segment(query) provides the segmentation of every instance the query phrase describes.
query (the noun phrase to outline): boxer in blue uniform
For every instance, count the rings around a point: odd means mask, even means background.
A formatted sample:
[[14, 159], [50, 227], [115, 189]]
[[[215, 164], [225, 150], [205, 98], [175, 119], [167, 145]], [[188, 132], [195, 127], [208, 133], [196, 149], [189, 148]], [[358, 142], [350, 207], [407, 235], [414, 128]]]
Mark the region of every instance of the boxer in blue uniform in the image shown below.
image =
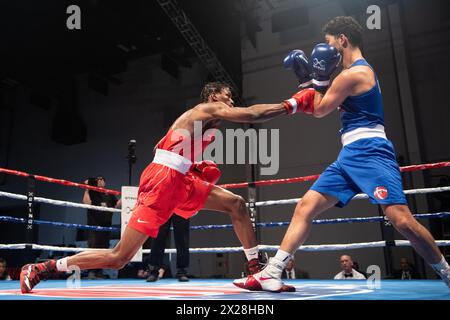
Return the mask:
[[[326, 42], [315, 46], [309, 62], [302, 50], [294, 50], [284, 60], [285, 67], [293, 69], [299, 80], [301, 91], [285, 102], [289, 107], [289, 113], [303, 112], [321, 118], [338, 108], [342, 124], [341, 139], [343, 147], [336, 161], [325, 170], [298, 204], [285, 236], [275, 257], [271, 258], [266, 268], [260, 272], [242, 279], [234, 280], [235, 285], [249, 290], [278, 292], [295, 290], [295, 288], [284, 285], [280, 279], [283, 270], [293, 254], [306, 241], [313, 219], [332, 206], [344, 207], [357, 193], [364, 192], [369, 196], [372, 203], [381, 205], [385, 215], [399, 232], [410, 241], [415, 250], [424, 258], [450, 287], [450, 268], [437, 246], [430, 232], [416, 221], [409, 210], [403, 190], [400, 172], [392, 143], [386, 138], [381, 90], [375, 72], [362, 55], [360, 48], [362, 44], [362, 29], [356, 20], [350, 17], [337, 17], [325, 25], [324, 30]], [[330, 85], [330, 77], [342, 61], [343, 70]]]

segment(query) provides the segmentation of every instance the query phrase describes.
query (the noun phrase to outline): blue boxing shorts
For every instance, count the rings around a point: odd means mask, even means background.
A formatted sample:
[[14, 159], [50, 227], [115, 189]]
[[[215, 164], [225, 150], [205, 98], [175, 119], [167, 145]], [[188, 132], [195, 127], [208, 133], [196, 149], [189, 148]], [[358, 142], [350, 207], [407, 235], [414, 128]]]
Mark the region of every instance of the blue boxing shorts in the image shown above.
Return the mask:
[[376, 137], [360, 139], [343, 147], [336, 161], [327, 168], [313, 185], [311, 189], [323, 194], [331, 195], [339, 200], [336, 207], [344, 207], [357, 194], [362, 192], [366, 194], [370, 197], [370, 201], [375, 204], [407, 204], [406, 198], [403, 192], [402, 181], [399, 167], [396, 158], [394, 148], [391, 142], [385, 139]]

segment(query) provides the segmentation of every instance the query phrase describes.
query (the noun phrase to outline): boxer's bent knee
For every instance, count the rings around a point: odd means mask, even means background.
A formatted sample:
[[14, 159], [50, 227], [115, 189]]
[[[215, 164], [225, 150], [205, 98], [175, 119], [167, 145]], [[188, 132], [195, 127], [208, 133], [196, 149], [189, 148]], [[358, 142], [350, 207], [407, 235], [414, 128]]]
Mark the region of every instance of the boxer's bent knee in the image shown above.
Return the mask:
[[316, 206], [313, 200], [307, 198], [303, 198], [297, 205], [294, 214], [296, 218], [301, 219], [307, 221], [312, 221], [314, 218], [316, 214], [314, 209]]
[[402, 233], [407, 233], [413, 231], [415, 228], [417, 221], [416, 222], [413, 218], [407, 217], [400, 217], [391, 222], [395, 228]]
[[112, 258], [110, 262], [110, 268], [116, 270], [122, 269], [122, 268], [132, 259], [124, 256], [116, 256], [118, 255], [111, 257]]
[[108, 268], [114, 269], [117, 270], [121, 269], [131, 260], [134, 255], [130, 254], [125, 254], [117, 250], [114, 249], [109, 252], [108, 252], [106, 257]]
[[243, 197], [242, 197], [238, 195], [234, 195], [232, 199], [230, 200], [230, 204], [229, 211], [233, 214], [238, 214], [238, 215], [242, 214], [246, 214], [246, 203]]
[[415, 226], [417, 222], [412, 215], [408, 207], [406, 206], [390, 206], [385, 208], [385, 213], [387, 217], [396, 229], [400, 231], [406, 231], [411, 230]]

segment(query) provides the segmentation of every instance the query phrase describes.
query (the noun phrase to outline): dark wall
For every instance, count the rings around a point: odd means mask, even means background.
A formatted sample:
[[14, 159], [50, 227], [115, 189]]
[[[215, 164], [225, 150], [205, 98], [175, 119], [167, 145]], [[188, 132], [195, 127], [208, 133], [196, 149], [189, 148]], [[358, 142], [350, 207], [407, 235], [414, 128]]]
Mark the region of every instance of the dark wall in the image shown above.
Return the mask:
[[447, 96], [449, 84], [448, 75], [450, 71], [450, 62], [447, 58], [450, 54], [450, 41], [448, 35], [450, 31], [450, 13], [448, 1], [435, 0], [430, 3], [416, 0], [402, 2], [402, 9], [406, 39], [409, 56], [409, 65], [412, 77], [413, 92], [415, 99], [415, 108], [420, 126], [424, 160], [428, 162], [443, 161], [450, 159], [450, 150], [448, 143], [450, 136], [450, 127], [448, 123], [450, 116], [450, 110]]

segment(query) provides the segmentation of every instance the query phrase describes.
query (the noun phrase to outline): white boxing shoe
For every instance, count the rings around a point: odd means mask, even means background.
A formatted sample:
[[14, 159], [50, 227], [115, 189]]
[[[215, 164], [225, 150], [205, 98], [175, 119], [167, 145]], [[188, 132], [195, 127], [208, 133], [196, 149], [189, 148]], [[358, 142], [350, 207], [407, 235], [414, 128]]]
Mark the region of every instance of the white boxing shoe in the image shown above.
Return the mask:
[[447, 286], [450, 288], [450, 268], [446, 268], [446, 269], [439, 270], [438, 273]]
[[266, 268], [256, 274], [250, 275], [245, 278], [238, 279], [233, 282], [234, 285], [240, 288], [252, 291], [284, 292], [295, 292], [295, 286], [286, 285], [282, 282], [280, 278], [281, 272], [285, 266], [279, 261], [271, 258]]

